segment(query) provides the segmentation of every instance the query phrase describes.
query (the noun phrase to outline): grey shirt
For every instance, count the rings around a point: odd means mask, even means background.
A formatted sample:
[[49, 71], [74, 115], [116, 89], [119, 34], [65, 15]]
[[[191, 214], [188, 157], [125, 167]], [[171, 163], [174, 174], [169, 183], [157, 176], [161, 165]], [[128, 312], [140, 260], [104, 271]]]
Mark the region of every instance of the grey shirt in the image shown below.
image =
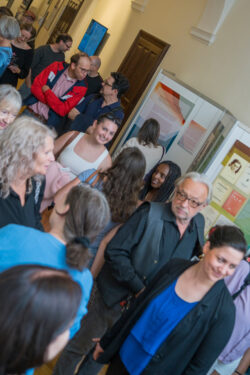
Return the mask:
[[63, 52], [55, 52], [51, 49], [50, 45], [45, 45], [40, 47], [39, 47], [35, 50], [31, 67], [31, 78], [32, 82], [38, 74], [48, 66], [54, 62], [57, 61], [63, 62], [65, 60], [65, 56]]

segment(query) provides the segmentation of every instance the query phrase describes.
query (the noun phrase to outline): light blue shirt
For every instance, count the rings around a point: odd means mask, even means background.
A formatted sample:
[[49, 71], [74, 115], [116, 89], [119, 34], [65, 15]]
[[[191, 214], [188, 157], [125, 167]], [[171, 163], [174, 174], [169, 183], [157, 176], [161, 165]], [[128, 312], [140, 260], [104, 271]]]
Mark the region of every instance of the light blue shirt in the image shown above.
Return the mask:
[[0, 47], [0, 77], [2, 76], [5, 70], [10, 63], [12, 55], [12, 51], [11, 47]]
[[93, 282], [92, 276], [89, 270], [85, 269], [82, 271], [69, 267], [66, 262], [66, 246], [61, 242], [49, 233], [45, 233], [33, 228], [28, 227], [15, 224], [10, 224], [0, 229], [0, 272], [17, 265], [26, 264], [33, 264], [46, 266], [64, 270], [68, 272], [74, 280], [80, 284], [82, 291], [82, 299], [74, 322], [70, 330], [70, 337], [73, 337], [80, 327], [80, 322], [82, 318], [87, 312], [87, 306], [90, 295]]

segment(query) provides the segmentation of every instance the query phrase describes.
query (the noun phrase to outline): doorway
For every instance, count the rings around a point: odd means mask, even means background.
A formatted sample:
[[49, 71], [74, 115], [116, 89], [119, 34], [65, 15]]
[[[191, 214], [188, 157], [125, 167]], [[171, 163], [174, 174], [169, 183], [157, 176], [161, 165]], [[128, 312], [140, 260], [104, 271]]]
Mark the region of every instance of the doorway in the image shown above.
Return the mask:
[[130, 83], [130, 88], [122, 97], [122, 105], [124, 109], [125, 115], [123, 122], [124, 123], [128, 118], [142, 94], [146, 88], [163, 58], [171, 45], [142, 30], [140, 30], [138, 34], [118, 69], [118, 71], [125, 75], [128, 79]]

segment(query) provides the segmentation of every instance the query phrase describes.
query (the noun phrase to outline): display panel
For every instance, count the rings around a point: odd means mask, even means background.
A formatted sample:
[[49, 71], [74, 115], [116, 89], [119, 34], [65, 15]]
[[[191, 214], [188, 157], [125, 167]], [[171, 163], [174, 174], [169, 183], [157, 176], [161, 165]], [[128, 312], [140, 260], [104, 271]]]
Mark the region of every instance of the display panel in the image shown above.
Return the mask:
[[78, 47], [79, 50], [86, 53], [90, 56], [94, 55], [95, 54], [97, 49], [102, 41], [108, 29], [108, 28], [104, 26], [98, 22], [93, 19], [92, 20], [89, 25], [87, 30], [84, 35]]

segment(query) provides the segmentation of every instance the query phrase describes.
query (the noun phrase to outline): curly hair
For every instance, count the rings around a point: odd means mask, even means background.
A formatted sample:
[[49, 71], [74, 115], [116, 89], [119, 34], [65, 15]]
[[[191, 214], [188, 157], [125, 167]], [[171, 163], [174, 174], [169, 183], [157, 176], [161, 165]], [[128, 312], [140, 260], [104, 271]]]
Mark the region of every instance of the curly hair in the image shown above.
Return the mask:
[[55, 137], [55, 133], [46, 126], [38, 121], [27, 116], [22, 116], [16, 119], [12, 125], [7, 127], [2, 131], [0, 139], [0, 157], [1, 161], [0, 166], [0, 186], [1, 190], [0, 193], [1, 197], [6, 198], [9, 194], [11, 184], [16, 180], [17, 176], [21, 179], [27, 179], [33, 175], [34, 160], [38, 152], [45, 144], [46, 137]]
[[128, 147], [121, 152], [116, 158], [112, 166], [106, 171], [99, 173], [104, 182], [102, 191], [105, 194], [109, 204], [113, 222], [124, 223], [134, 211], [137, 207], [139, 192], [142, 187], [146, 164], [144, 156], [138, 148], [134, 147]]
[[145, 179], [145, 183], [143, 188], [140, 194], [140, 199], [143, 201], [149, 191], [153, 189], [151, 185], [151, 181], [152, 177], [156, 170], [159, 165], [164, 164], [169, 166], [169, 172], [165, 180], [161, 186], [160, 187], [156, 196], [154, 200], [156, 202], [166, 202], [169, 198], [173, 191], [175, 186], [175, 182], [181, 175], [181, 170], [179, 166], [171, 161], [164, 161], [157, 164], [156, 165], [147, 175]]

